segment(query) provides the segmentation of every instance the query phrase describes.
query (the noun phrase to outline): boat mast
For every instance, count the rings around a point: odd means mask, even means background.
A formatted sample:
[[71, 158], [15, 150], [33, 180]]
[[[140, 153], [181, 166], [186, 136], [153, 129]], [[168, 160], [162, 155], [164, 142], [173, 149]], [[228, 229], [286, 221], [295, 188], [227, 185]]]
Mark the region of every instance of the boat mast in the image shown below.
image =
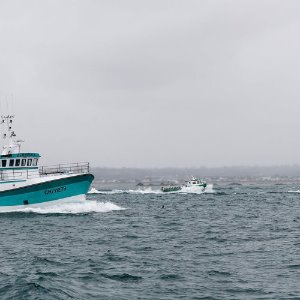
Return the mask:
[[8, 139], [8, 143], [3, 146], [2, 156], [3, 155], [7, 155], [15, 153], [20, 153], [21, 142], [24, 142], [20, 140], [15, 141], [14, 138], [17, 136], [12, 128], [13, 123], [14, 115], [8, 115], [6, 116], [1, 116], [1, 124], [3, 128], [3, 138], [5, 144], [6, 139]]

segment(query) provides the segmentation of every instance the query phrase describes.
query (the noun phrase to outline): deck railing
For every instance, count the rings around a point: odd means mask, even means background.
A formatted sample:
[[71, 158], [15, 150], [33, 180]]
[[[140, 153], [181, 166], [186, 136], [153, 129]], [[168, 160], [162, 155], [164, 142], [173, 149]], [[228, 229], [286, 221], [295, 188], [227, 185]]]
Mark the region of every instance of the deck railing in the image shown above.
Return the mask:
[[17, 180], [25, 179], [24, 178], [24, 171], [17, 171], [11, 170], [5, 171], [1, 170], [0, 173], [0, 181]]
[[52, 175], [65, 174], [76, 174], [89, 173], [89, 163], [74, 163], [70, 164], [64, 164], [49, 166], [43, 166], [38, 169], [17, 170], [0, 170], [0, 181], [19, 180], [23, 180], [35, 178], [42, 176]]
[[84, 163], [61, 164], [57, 165], [49, 166], [43, 166], [39, 168], [39, 174], [42, 176], [50, 175], [55, 174], [75, 174], [88, 173], [89, 171], [89, 163], [84, 162]]

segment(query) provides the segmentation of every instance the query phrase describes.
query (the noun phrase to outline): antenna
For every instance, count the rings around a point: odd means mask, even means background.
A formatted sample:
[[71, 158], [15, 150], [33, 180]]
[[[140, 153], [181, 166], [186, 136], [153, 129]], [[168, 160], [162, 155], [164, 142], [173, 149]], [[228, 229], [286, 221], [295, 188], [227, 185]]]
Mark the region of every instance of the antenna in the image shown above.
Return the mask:
[[0, 125], [3, 125], [4, 127], [3, 139], [9, 138], [9, 142], [5, 145], [3, 146], [3, 150], [2, 154], [6, 155], [9, 154], [16, 153], [17, 148], [18, 149], [18, 153], [20, 153], [22, 140], [19, 140], [15, 141], [14, 138], [16, 137], [16, 133], [13, 129], [13, 125], [14, 115], [7, 114], [9, 115], [1, 116], [1, 121]]
[[18, 146], [18, 153], [20, 153], [21, 145], [22, 142], [23, 144], [24, 140], [17, 140], [16, 142]]
[[24, 141], [20, 139], [16, 140], [17, 135], [13, 127], [15, 115], [11, 112], [14, 110], [15, 100], [15, 98], [13, 93], [10, 94], [5, 96], [4, 97], [4, 101], [0, 100], [0, 111], [2, 111], [2, 109], [7, 112], [3, 115], [1, 115], [0, 122], [0, 126], [2, 130], [1, 134], [4, 141], [3, 149], [2, 151], [2, 155], [7, 155], [15, 153], [20, 153], [21, 149], [21, 145]]

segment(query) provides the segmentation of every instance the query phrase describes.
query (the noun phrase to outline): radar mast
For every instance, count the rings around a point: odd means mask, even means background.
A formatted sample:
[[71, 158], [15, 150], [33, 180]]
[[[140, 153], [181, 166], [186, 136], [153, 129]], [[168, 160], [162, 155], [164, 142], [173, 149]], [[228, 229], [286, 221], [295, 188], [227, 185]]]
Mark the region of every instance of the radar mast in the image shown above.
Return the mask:
[[2, 155], [8, 155], [16, 153], [20, 153], [22, 140], [15, 140], [16, 136], [15, 132], [13, 129], [13, 123], [14, 115], [7, 115], [5, 116], [1, 116], [1, 122], [3, 133], [2, 137], [4, 141], [3, 152], [2, 150]]

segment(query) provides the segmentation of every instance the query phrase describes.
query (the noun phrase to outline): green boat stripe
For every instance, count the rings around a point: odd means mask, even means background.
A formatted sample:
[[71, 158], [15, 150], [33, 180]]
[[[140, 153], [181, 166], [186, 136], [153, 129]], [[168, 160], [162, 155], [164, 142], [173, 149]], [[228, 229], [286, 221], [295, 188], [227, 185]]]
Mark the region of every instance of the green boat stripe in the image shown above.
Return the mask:
[[39, 153], [16, 153], [12, 154], [0, 155], [0, 159], [4, 159], [17, 158], [39, 158], [41, 157]]
[[2, 168], [1, 166], [0, 171], [9, 170], [15, 170], [16, 172], [20, 170], [31, 170], [38, 169], [38, 167], [6, 167]]

